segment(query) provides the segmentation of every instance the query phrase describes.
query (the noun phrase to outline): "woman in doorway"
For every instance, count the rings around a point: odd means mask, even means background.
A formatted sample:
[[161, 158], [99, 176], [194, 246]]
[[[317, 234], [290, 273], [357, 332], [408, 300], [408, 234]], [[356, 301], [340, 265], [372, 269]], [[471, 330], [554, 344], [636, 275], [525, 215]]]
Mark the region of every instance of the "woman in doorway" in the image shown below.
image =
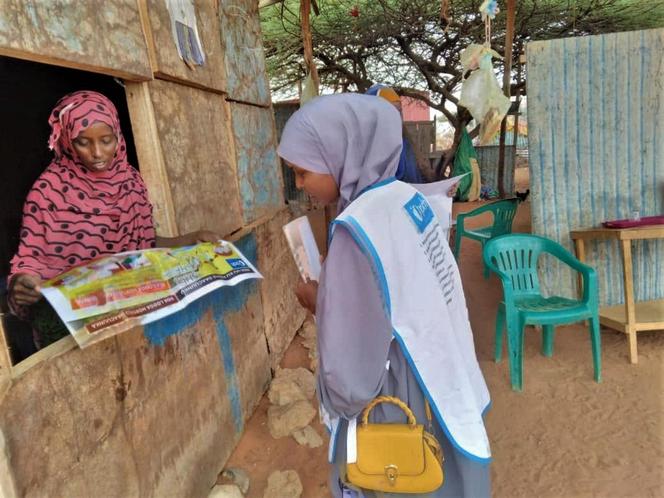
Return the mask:
[[[397, 396], [409, 406], [420, 423], [427, 421], [427, 402], [435, 415], [431, 430], [443, 447], [445, 481], [442, 487], [424, 497], [490, 497], [489, 445], [482, 418], [489, 404], [489, 394], [475, 356], [474, 345], [458, 268], [428, 203], [413, 187], [394, 179], [401, 151], [401, 120], [398, 112], [384, 100], [353, 93], [316, 98], [293, 115], [284, 128], [278, 153], [296, 173], [297, 186], [324, 204], [337, 201], [339, 215], [334, 223], [327, 259], [324, 263], [315, 306], [320, 358], [317, 389], [321, 407], [330, 423], [332, 466], [330, 486], [333, 496], [376, 496], [372, 491], [354, 488], [346, 479], [347, 428], [371, 400], [380, 395]], [[402, 422], [402, 412], [390, 405], [379, 405], [372, 413], [374, 423]], [[303, 302], [313, 311], [314, 302]], [[386, 493], [378, 496], [400, 496]]]
[[103, 95], [92, 91], [78, 91], [65, 96], [56, 105], [49, 118], [51, 129], [49, 147], [54, 153], [54, 159], [33, 185], [25, 201], [19, 247], [11, 263], [9, 282], [9, 305], [16, 314], [32, 323], [36, 346], [41, 348], [66, 335], [68, 331], [48, 303], [43, 300], [40, 291], [41, 282], [100, 256], [133, 250], [194, 244], [198, 242], [218, 240], [217, 234], [207, 231], [200, 231], [173, 238], [156, 237], [150, 201], [140, 173], [128, 163], [125, 141], [121, 131], [117, 110], [111, 101]]

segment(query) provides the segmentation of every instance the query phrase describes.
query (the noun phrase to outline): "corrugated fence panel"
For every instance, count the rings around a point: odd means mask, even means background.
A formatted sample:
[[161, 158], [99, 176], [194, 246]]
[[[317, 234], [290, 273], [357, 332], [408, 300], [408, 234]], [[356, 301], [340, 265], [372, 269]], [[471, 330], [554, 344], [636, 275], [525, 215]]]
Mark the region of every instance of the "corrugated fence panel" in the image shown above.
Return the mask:
[[[664, 29], [640, 31], [530, 43], [527, 48], [529, 149], [531, 178], [532, 226], [534, 232], [556, 240], [572, 250], [570, 230], [601, 225], [601, 221], [629, 217], [632, 211], [639, 211], [642, 217], [664, 213], [664, 130], [662, 122], [664, 99]], [[636, 300], [664, 298], [664, 283], [657, 269], [664, 267], [664, 241], [637, 241], [633, 245], [634, 279]], [[600, 299], [602, 304], [617, 304], [623, 302], [622, 264], [618, 244], [614, 242], [593, 242], [587, 249], [588, 262], [598, 270], [600, 282]], [[543, 286], [547, 291], [572, 295], [575, 287], [573, 275], [557, 263], [543, 268]]]
[[[496, 189], [498, 189], [498, 177], [499, 149], [499, 145], [491, 145], [487, 146], [476, 146], [475, 148], [480, 169], [481, 183]], [[515, 146], [505, 146], [505, 153], [503, 186], [506, 193], [510, 194], [514, 192]]]
[[[287, 167], [281, 160], [284, 189], [284, 194], [287, 201], [297, 201], [306, 202], [308, 198], [307, 194], [303, 191], [297, 190], [295, 183], [295, 176], [291, 169]], [[299, 108], [299, 103], [276, 103], [273, 105], [277, 138], [277, 142], [279, 142], [285, 125], [288, 120]]]

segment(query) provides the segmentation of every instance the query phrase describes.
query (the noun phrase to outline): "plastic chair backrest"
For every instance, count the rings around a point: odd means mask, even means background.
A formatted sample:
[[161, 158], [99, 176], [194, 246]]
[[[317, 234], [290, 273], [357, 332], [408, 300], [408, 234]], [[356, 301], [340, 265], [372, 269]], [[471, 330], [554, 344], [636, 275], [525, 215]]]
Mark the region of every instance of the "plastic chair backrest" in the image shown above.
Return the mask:
[[485, 244], [483, 255], [485, 262], [489, 268], [500, 275], [505, 286], [509, 285], [510, 294], [515, 297], [521, 295], [533, 295], [541, 293], [537, 265], [540, 254], [544, 252], [556, 254], [558, 250], [556, 246], [561, 247], [556, 243], [541, 236], [526, 234], [509, 234], [492, 239]]
[[493, 212], [494, 218], [491, 234], [492, 238], [511, 233], [513, 221], [515, 217], [519, 201], [517, 197], [512, 199], [505, 199], [491, 204], [489, 209]]

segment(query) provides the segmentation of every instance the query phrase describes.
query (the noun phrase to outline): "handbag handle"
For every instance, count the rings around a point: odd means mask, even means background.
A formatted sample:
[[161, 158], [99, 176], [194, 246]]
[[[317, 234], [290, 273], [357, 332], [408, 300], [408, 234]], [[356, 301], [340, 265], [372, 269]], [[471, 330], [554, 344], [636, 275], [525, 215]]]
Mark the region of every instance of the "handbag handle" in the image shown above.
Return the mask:
[[364, 409], [362, 417], [362, 426], [366, 426], [368, 423], [369, 412], [377, 405], [381, 403], [390, 403], [395, 405], [402, 409], [408, 418], [408, 423], [411, 427], [415, 427], [417, 423], [414, 415], [408, 406], [398, 398], [390, 396], [379, 396], [372, 400]]

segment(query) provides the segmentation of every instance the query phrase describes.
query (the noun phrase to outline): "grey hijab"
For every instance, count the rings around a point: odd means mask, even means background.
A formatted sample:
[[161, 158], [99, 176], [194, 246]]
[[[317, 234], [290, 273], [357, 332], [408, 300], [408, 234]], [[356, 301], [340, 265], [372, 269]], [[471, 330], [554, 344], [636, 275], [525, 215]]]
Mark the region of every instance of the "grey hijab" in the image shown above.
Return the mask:
[[277, 153], [284, 159], [301, 168], [312, 172], [332, 175], [338, 185], [340, 193], [338, 208], [339, 213], [366, 189], [376, 183], [394, 176], [398, 165], [402, 146], [402, 127], [401, 118], [397, 110], [385, 100], [366, 95], [348, 93], [318, 97], [297, 111], [286, 123]]

